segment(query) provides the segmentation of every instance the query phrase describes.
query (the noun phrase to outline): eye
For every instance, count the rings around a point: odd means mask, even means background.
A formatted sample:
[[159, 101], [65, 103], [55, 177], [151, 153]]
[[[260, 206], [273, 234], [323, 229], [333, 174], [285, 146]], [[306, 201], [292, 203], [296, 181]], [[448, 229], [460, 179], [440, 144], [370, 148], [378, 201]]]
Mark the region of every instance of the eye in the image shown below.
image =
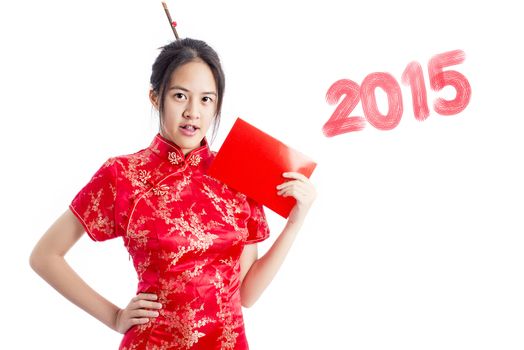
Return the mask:
[[208, 96], [204, 96], [202, 99], [202, 101], [208, 103], [213, 102], [213, 99], [212, 98]]
[[176, 98], [174, 99], [180, 100], [185, 99], [185, 95], [182, 93], [175, 93], [173, 96]]

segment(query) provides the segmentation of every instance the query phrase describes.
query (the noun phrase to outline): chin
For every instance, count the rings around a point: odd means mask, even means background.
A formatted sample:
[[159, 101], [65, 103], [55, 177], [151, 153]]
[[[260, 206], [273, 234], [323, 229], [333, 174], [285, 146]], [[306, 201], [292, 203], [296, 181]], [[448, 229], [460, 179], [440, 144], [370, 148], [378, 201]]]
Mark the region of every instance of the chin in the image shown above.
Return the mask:
[[192, 140], [185, 140], [183, 139], [188, 137], [178, 138], [179, 142], [175, 142], [180, 148], [185, 149], [195, 149], [199, 147], [200, 147], [203, 137], [198, 137], [200, 136], [195, 135]]

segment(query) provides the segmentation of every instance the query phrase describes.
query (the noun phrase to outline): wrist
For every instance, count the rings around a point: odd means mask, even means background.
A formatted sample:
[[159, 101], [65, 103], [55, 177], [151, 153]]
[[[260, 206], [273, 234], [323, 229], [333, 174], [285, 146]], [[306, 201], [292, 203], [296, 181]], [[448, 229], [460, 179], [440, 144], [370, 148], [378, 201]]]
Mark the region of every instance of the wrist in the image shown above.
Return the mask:
[[117, 307], [115, 311], [114, 312], [112, 319], [112, 324], [111, 322], [110, 328], [118, 332], [119, 332], [118, 328], [119, 320], [121, 316], [121, 312], [124, 310]]
[[294, 232], [298, 232], [302, 225], [304, 220], [304, 218], [297, 218], [290, 216], [285, 226], [285, 230], [287, 231]]

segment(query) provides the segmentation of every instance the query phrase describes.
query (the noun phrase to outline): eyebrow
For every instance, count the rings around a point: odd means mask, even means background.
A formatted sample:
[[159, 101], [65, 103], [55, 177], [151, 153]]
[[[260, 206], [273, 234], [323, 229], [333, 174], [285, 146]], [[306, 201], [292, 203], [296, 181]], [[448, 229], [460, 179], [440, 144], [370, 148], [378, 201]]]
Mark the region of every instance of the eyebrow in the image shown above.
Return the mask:
[[[182, 86], [175, 85], [171, 87], [170, 86], [169, 91], [172, 90], [176, 89], [181, 90], [187, 92], [191, 92], [186, 88], [182, 87]], [[217, 96], [217, 93], [213, 91], [208, 91], [210, 92], [202, 92], [202, 94], [206, 95], [211, 94]]]

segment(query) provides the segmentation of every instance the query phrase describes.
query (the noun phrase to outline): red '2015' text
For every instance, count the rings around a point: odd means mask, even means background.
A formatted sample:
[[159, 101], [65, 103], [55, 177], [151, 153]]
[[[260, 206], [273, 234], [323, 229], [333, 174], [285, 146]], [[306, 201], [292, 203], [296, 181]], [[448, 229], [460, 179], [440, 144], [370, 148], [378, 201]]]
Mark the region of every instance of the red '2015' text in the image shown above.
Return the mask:
[[[391, 74], [383, 72], [376, 72], [367, 75], [360, 86], [356, 82], [346, 79], [339, 80], [330, 87], [326, 95], [326, 101], [330, 104], [337, 104], [342, 96], [346, 95], [339, 104], [328, 121], [323, 125], [323, 132], [325, 136], [330, 137], [354, 131], [362, 130], [366, 126], [366, 121], [379, 130], [389, 130], [395, 128], [400, 122], [403, 111], [402, 93], [398, 82]], [[454, 100], [446, 100], [439, 97], [434, 101], [433, 108], [439, 115], [454, 115], [459, 113], [467, 107], [471, 96], [471, 87], [466, 77], [457, 71], [453, 70], [444, 70], [444, 68], [462, 63], [465, 58], [464, 52], [460, 50], [455, 50], [435, 55], [428, 63], [428, 72], [431, 89], [438, 92], [448, 86], [452, 86], [456, 93]], [[415, 61], [408, 64], [402, 75], [402, 83], [410, 86], [414, 116], [419, 121], [425, 120], [429, 115], [426, 87], [421, 65]], [[388, 106], [388, 111], [386, 115], [381, 114], [378, 108], [375, 92], [375, 88], [381, 88], [387, 96]], [[365, 118], [360, 116], [349, 116], [361, 100]]]

